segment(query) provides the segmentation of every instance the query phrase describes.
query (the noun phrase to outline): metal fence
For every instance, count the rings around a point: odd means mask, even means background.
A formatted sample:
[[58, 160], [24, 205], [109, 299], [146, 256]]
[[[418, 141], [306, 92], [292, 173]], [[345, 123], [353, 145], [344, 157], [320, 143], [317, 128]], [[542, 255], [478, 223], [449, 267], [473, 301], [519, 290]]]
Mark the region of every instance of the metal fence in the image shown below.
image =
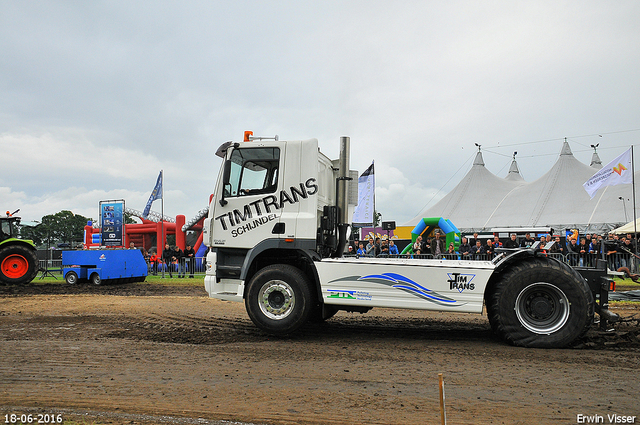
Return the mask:
[[[474, 254], [470, 254], [465, 256], [457, 253], [455, 254], [441, 254], [438, 258], [430, 254], [424, 254], [416, 255], [412, 254], [390, 255], [381, 255], [377, 258], [397, 258], [428, 259], [460, 260], [481, 261], [490, 261], [500, 254], [489, 255], [485, 254], [478, 255]], [[567, 254], [545, 253], [541, 255], [555, 258], [572, 266], [579, 267], [595, 267], [598, 259], [603, 257], [599, 254], [585, 254], [571, 253]], [[621, 267], [627, 267], [632, 273], [636, 273], [638, 269], [638, 264], [640, 261], [631, 254], [620, 253], [605, 255], [608, 269], [612, 271], [616, 271]]]
[[[168, 276], [170, 270], [172, 274], [185, 274], [186, 276], [197, 275], [205, 275], [206, 257], [197, 257], [192, 260], [184, 258], [178, 262], [174, 262], [169, 265], [162, 263], [151, 263], [147, 261], [149, 275], [161, 275], [163, 271]], [[45, 277], [45, 275], [51, 275], [55, 277], [63, 277], [63, 266], [61, 258], [60, 260], [39, 260], [39, 264], [40, 272], [39, 277]]]
[[173, 274], [190, 276], [201, 275], [205, 275], [206, 261], [206, 257], [194, 257], [192, 258], [182, 258], [177, 261], [167, 264], [163, 262], [155, 263], [148, 263], [149, 271], [149, 275], [160, 275], [164, 272], [166, 277], [167, 274], [173, 275]]
[[[148, 263], [149, 275], [161, 275], [164, 270], [166, 276], [171, 270], [171, 275], [178, 275], [185, 274], [186, 276], [197, 275], [201, 276], [205, 274], [206, 261], [206, 257], [196, 257], [192, 260], [184, 258], [167, 266], [165, 263]], [[555, 258], [572, 266], [589, 267], [595, 267], [597, 259], [602, 257], [597, 254], [589, 254], [581, 255], [576, 253], [562, 254], [547, 253], [546, 256]], [[620, 267], [627, 267], [633, 273], [637, 273], [640, 261], [631, 254], [625, 254], [617, 253], [606, 256], [607, 263], [609, 270], [616, 272]], [[40, 277], [44, 277], [45, 273], [56, 277], [62, 277], [62, 260], [40, 260], [39, 265], [41, 272]], [[491, 261], [496, 255], [489, 256], [485, 254], [464, 256], [457, 254], [442, 254], [439, 259], [453, 260]], [[386, 255], [378, 258], [395, 258], [434, 259], [434, 255], [411, 255]]]

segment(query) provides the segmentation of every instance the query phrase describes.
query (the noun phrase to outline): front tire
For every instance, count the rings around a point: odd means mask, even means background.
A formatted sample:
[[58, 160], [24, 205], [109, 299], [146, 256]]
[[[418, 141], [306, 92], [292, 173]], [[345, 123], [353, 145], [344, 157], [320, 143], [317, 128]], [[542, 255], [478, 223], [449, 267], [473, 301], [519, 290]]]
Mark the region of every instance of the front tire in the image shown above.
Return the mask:
[[558, 348], [567, 346], [584, 334], [592, 323], [594, 312], [593, 296], [582, 277], [569, 266], [549, 258], [530, 258], [514, 264], [504, 271], [494, 285], [486, 300], [488, 315], [491, 326], [496, 334], [515, 346], [545, 348]]
[[258, 271], [251, 279], [249, 283], [245, 300], [245, 306], [249, 316], [257, 327], [271, 334], [278, 335], [285, 335], [294, 332], [307, 322], [315, 304], [313, 294], [309, 280], [300, 270], [292, 266], [279, 264], [268, 266]]
[[21, 245], [11, 244], [0, 249], [0, 281], [7, 284], [16, 284], [21, 285], [29, 283], [36, 277], [38, 270], [38, 261], [35, 251], [25, 246]]
[[77, 284], [78, 280], [78, 276], [76, 272], [72, 271], [71, 271], [67, 273], [65, 277], [65, 282], [66, 280], [67, 284], [73, 285]]

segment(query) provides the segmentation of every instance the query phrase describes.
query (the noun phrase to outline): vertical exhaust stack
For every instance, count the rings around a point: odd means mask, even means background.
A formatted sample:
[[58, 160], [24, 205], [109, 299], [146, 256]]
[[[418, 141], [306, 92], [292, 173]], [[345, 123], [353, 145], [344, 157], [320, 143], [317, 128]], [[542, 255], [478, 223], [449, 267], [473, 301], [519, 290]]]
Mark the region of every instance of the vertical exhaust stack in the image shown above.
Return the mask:
[[350, 224], [348, 201], [348, 184], [350, 179], [349, 175], [350, 161], [350, 137], [344, 136], [340, 138], [340, 149], [339, 166], [337, 182], [336, 200], [338, 220], [338, 242], [335, 254], [336, 257], [342, 257], [347, 241], [347, 231]]

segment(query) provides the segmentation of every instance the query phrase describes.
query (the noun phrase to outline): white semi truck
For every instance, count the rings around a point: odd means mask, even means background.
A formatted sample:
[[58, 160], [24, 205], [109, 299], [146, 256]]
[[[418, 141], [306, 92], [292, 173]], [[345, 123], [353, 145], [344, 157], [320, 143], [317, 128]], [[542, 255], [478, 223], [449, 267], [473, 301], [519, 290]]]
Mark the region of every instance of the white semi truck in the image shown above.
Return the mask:
[[224, 159], [217, 181], [203, 232], [203, 239], [208, 248], [205, 287], [211, 298], [244, 302], [249, 316], [256, 326], [271, 334], [282, 335], [296, 331], [308, 321], [323, 321], [341, 310], [363, 313], [375, 307], [444, 311], [454, 313], [483, 313], [485, 307], [491, 326], [495, 333], [511, 344], [529, 347], [561, 347], [569, 345], [586, 332], [594, 320], [594, 310], [600, 314], [602, 325], [619, 319], [607, 310], [609, 281], [606, 277], [606, 268], [576, 270], [533, 249], [505, 250], [492, 261], [464, 261], [429, 259], [344, 257], [352, 208], [349, 193], [357, 181], [357, 172], [349, 170], [350, 138], [340, 138], [340, 158], [332, 161], [318, 150], [318, 140], [281, 141], [276, 138], [260, 138], [247, 131], [243, 142], [226, 142], [215, 153]]

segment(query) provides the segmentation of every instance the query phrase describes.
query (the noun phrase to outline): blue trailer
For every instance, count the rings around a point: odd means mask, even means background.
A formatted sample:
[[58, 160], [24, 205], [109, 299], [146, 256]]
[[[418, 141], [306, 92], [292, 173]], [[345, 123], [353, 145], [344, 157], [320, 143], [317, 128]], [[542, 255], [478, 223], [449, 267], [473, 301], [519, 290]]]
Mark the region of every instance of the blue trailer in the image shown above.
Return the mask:
[[141, 282], [145, 280], [148, 273], [148, 266], [140, 250], [136, 249], [111, 249], [103, 250], [62, 251], [63, 274], [67, 283], [74, 284], [81, 280], [87, 280], [92, 283], [98, 285], [102, 283], [118, 283]]

